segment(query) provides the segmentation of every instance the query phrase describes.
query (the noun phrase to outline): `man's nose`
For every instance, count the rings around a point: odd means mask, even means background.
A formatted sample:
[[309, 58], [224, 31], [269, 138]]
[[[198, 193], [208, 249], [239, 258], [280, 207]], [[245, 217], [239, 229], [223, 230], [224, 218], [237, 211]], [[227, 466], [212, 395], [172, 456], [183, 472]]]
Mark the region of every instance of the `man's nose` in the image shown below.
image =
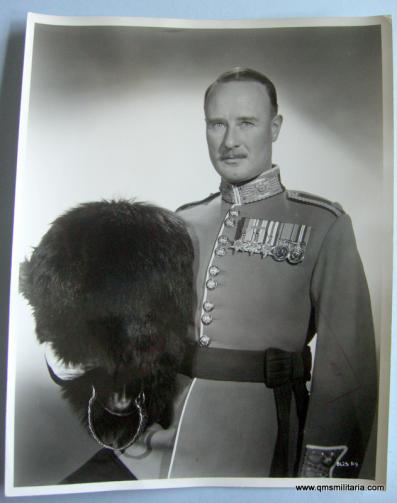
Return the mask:
[[238, 135], [235, 128], [229, 125], [226, 129], [223, 141], [224, 147], [231, 149], [237, 147], [239, 144]]

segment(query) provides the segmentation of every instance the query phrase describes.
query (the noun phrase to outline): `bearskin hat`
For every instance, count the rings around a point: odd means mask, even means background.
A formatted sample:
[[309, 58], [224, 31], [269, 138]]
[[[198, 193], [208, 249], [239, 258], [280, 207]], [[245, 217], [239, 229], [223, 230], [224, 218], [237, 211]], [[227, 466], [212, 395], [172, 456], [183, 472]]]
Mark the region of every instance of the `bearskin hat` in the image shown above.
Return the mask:
[[65, 396], [99, 442], [108, 447], [121, 449], [147, 425], [156, 421], [167, 427], [175, 385], [175, 378], [185, 350], [186, 334], [192, 311], [192, 271], [193, 251], [190, 239], [183, 223], [174, 213], [150, 204], [122, 200], [85, 203], [70, 210], [55, 220], [21, 270], [21, 290], [33, 309], [38, 340], [50, 344], [55, 355], [67, 366], [78, 366], [84, 370], [79, 376], [68, 380], [62, 380], [49, 368], [53, 378], [61, 385]]

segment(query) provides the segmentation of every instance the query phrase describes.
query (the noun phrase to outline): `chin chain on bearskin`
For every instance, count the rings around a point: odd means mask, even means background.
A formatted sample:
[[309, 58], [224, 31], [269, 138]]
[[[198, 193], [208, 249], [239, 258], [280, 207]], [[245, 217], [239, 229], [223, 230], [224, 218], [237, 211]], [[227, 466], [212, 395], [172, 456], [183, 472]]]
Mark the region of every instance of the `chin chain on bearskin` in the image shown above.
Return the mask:
[[117, 416], [125, 416], [132, 415], [133, 411], [127, 414], [122, 414], [110, 411], [110, 410], [102, 405], [100, 401], [96, 399], [96, 391], [94, 386], [92, 384], [92, 394], [89, 400], [87, 414], [89, 431], [94, 440], [103, 447], [115, 451], [123, 451], [132, 445], [145, 429], [147, 421], [147, 415], [144, 407], [145, 401], [145, 394], [142, 390], [134, 400], [134, 404], [139, 416], [139, 423], [136, 431], [132, 438], [122, 446], [116, 448], [102, 441], [98, 436], [93, 425], [92, 410], [92, 406], [96, 400], [107, 413]]

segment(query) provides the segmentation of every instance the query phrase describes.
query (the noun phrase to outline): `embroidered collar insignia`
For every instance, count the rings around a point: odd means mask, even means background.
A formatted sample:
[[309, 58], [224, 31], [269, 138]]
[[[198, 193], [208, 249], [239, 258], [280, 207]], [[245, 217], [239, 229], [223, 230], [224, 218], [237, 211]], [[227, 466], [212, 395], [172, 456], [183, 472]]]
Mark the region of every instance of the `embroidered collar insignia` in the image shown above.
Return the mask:
[[247, 204], [268, 198], [284, 191], [284, 188], [280, 181], [280, 169], [276, 166], [271, 169], [263, 173], [257, 178], [242, 185], [234, 185], [222, 180], [220, 187], [220, 191], [222, 195], [222, 199], [227, 202], [233, 204]]

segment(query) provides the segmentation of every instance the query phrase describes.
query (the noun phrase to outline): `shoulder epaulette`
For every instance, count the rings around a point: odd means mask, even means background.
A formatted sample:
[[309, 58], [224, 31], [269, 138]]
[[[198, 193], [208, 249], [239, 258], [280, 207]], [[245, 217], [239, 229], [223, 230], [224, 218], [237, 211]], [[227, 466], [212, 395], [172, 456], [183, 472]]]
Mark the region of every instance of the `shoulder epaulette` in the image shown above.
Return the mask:
[[176, 212], [190, 208], [200, 204], [202, 204], [210, 201], [220, 194], [220, 192], [216, 192], [211, 194], [205, 198], [199, 201], [197, 201], [185, 204], [179, 207], [175, 210]]
[[344, 211], [342, 207], [339, 203], [333, 202], [318, 196], [309, 193], [298, 191], [287, 191], [287, 197], [292, 200], [297, 201], [302, 203], [316, 206], [321, 207], [331, 212], [337, 216], [343, 215]]

